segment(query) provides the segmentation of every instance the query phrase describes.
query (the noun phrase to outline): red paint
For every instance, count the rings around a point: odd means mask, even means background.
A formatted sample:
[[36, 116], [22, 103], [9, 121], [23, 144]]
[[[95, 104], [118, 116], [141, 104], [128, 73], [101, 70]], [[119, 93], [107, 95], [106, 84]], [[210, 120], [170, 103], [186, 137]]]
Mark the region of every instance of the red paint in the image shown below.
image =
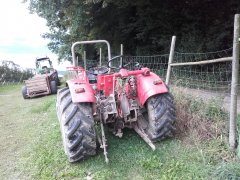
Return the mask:
[[121, 69], [118, 73], [114, 73], [115, 76], [118, 77], [123, 77], [134, 76], [140, 74], [145, 75], [143, 76], [147, 76], [151, 73], [150, 72], [149, 68], [143, 68], [140, 70], [129, 71], [125, 69]]
[[[71, 94], [73, 103], [82, 102], [96, 102], [95, 96], [98, 91], [102, 91], [106, 97], [113, 93], [116, 88], [118, 82], [117, 79], [120, 78], [126, 78], [129, 76], [135, 76], [137, 85], [137, 97], [128, 96], [128, 98], [137, 98], [141, 106], [143, 106], [148, 98], [154, 95], [168, 92], [167, 88], [159, 76], [153, 73], [147, 68], [143, 68], [140, 70], [129, 71], [125, 69], [121, 69], [118, 73], [98, 75], [97, 78], [97, 84], [90, 84], [85, 71], [82, 67], [70, 67], [69, 70], [76, 72], [76, 79], [74, 79], [67, 81]], [[129, 85], [125, 85], [125, 91], [128, 95], [130, 91]], [[81, 91], [79, 94], [79, 89], [84, 89], [86, 92]], [[95, 89], [92, 88], [95, 86]]]
[[83, 67], [79, 66], [73, 66], [69, 67], [66, 67], [67, 71], [82, 71], [83, 70], [84, 71]]
[[[144, 106], [144, 104], [148, 98], [154, 95], [168, 92], [168, 89], [158, 75], [154, 74], [155, 73], [150, 72], [149, 68], [143, 68], [140, 70], [129, 71], [125, 69], [121, 69], [118, 73], [103, 75], [98, 76], [98, 90], [100, 90], [104, 91], [104, 96], [109, 96], [112, 92], [113, 94], [113, 81], [115, 81], [114, 86], [115, 88], [117, 84], [116, 78], [124, 78], [130, 76], [134, 76], [136, 77], [137, 87], [137, 96], [139, 100], [140, 105]], [[125, 89], [128, 94], [129, 92], [129, 87], [125, 85]]]
[[168, 90], [164, 83], [161, 82], [163, 82], [158, 75], [154, 74], [155, 73], [150, 72], [149, 68], [143, 68], [140, 70], [128, 71], [124, 69], [122, 69], [118, 72], [120, 73], [115, 73], [116, 78], [117, 77], [121, 77], [134, 76], [136, 77], [137, 85], [137, 94], [139, 101], [140, 105], [142, 105], [143, 106], [147, 99], [152, 96], [154, 95], [168, 92]]
[[[90, 84], [86, 74], [86, 71], [81, 67], [69, 67], [70, 71], [75, 71], [76, 73], [76, 78], [74, 79], [68, 80], [67, 83], [68, 84], [72, 99], [72, 102], [76, 103], [81, 102], [96, 102], [96, 97], [95, 99], [94, 91], [91, 84]], [[77, 91], [80, 89], [84, 89], [85, 91], [80, 93]]]
[[[96, 102], [96, 98], [95, 97], [94, 92], [91, 85], [88, 83], [83, 83], [77, 79], [74, 79], [67, 81], [67, 83], [69, 87], [72, 99], [72, 102], [76, 103], [81, 102]], [[76, 93], [76, 89], [82, 89], [80, 88], [84, 88], [85, 92], [80, 93]]]
[[151, 72], [149, 76], [139, 75], [136, 76], [137, 80], [137, 92], [139, 101], [142, 106], [143, 106], [148, 98], [154, 95], [168, 92], [168, 90], [165, 84], [163, 83], [155, 85], [154, 86], [154, 81], [162, 81], [159, 76], [154, 73]]
[[[97, 80], [97, 89], [103, 91], [105, 96], [108, 96], [113, 93], [113, 90], [116, 84], [115, 76], [115, 74], [106, 74], [102, 75], [98, 75]], [[115, 80], [115, 83], [112, 82], [114, 82]]]
[[76, 88], [75, 91], [77, 93], [81, 93], [85, 92], [85, 89], [83, 88]]

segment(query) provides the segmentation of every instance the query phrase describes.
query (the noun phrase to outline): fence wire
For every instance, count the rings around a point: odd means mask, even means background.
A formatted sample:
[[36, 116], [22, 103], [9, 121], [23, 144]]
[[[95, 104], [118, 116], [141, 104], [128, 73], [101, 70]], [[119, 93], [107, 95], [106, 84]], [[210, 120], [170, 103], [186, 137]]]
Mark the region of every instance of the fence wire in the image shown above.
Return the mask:
[[151, 70], [152, 71], [157, 74], [164, 80], [165, 80], [168, 65], [168, 61], [169, 55], [167, 54], [163, 54], [165, 55], [146, 56], [125, 56], [123, 59], [123, 64], [128, 64], [129, 62], [129, 66], [127, 66], [128, 69], [133, 70], [138, 63], [141, 66], [150, 68]]
[[[231, 88], [232, 68], [232, 61], [227, 61], [225, 62], [218, 62], [206, 64], [198, 65], [175, 66], [171, 68], [171, 74], [170, 83], [176, 86], [188, 87], [188, 88], [208, 90], [216, 92], [222, 92], [229, 93]], [[215, 59], [232, 56], [232, 48], [224, 50], [215, 52], [201, 53], [182, 53], [176, 52], [174, 56], [174, 63], [191, 62], [195, 62], [207, 60]]]
[[[217, 92], [222, 92], [226, 93], [230, 92], [231, 85], [232, 67], [232, 62], [227, 60], [226, 62], [222, 62], [207, 64], [197, 65], [175, 66], [171, 68], [171, 73], [170, 84], [172, 85], [190, 88], [197, 89], [207, 90]], [[124, 65], [128, 65], [125, 67], [130, 70], [135, 69], [137, 64], [140, 64], [141, 66], [150, 68], [153, 72], [157, 74], [165, 81], [168, 64], [169, 54], [163, 54], [165, 55], [143, 56], [124, 56], [122, 57]], [[232, 48], [228, 49], [214, 52], [200, 53], [185, 53], [175, 52], [174, 57], [173, 63], [192, 62], [196, 62], [201, 61], [221, 58], [226, 57], [230, 57], [232, 54]], [[99, 65], [99, 59], [97, 60], [86, 60], [87, 65], [87, 69], [94, 67]], [[112, 66], [118, 67], [120, 63], [120, 58], [112, 61]], [[102, 65], [107, 67], [107, 58], [102, 58]], [[84, 67], [83, 62], [80, 62], [80, 65]]]
[[[151, 69], [151, 71], [152, 71], [159, 75], [162, 79], [163, 80], [165, 80], [168, 64], [168, 59], [169, 55], [167, 54], [163, 55], [145, 56], [124, 56], [122, 57], [123, 65], [129, 70], [133, 70], [137, 68], [137, 65], [139, 65], [143, 67], [147, 67]], [[89, 68], [99, 66], [99, 59], [93, 60], [86, 59], [86, 68], [89, 69]], [[112, 61], [112, 66], [117, 67], [119, 67], [120, 63], [120, 57]], [[108, 63], [107, 58], [102, 58], [102, 66], [108, 66]], [[78, 64], [83, 67], [84, 67], [84, 62], [82, 61]]]
[[198, 53], [187, 53], [177, 52], [177, 50], [174, 54], [174, 63], [191, 62], [196, 62], [206, 60], [216, 59], [224, 57], [230, 57], [232, 56], [232, 52], [233, 48], [229, 48], [224, 50], [214, 52]]

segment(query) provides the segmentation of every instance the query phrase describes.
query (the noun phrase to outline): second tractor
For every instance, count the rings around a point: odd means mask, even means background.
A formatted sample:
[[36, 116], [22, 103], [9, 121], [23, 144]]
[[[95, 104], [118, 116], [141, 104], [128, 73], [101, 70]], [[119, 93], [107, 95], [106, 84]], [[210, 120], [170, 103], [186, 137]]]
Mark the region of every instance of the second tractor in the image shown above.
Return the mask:
[[47, 57], [43, 57], [45, 58], [37, 58], [36, 61], [36, 75], [33, 77], [29, 79], [24, 81], [25, 85], [22, 89], [22, 95], [24, 99], [32, 98], [38, 96], [46, 95], [51, 94], [56, 94], [57, 92], [57, 86], [60, 85], [60, 81], [58, 77], [58, 72], [53, 68], [52, 61]]

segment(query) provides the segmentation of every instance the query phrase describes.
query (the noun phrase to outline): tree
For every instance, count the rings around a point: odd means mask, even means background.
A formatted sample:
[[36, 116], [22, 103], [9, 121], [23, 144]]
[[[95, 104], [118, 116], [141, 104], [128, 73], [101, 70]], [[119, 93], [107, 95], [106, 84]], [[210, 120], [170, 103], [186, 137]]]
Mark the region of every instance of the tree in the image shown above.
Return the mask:
[[[28, 0], [30, 4], [29, 8], [32, 13], [36, 13], [41, 17], [46, 19], [50, 32], [42, 36], [51, 40], [48, 46], [51, 51], [58, 54], [60, 59], [70, 59], [71, 56], [70, 49], [72, 43], [80, 40], [105, 39], [109, 41], [115, 54], [119, 54], [119, 44], [123, 43], [125, 47], [124, 54], [139, 55], [143, 54], [145, 55], [163, 53], [167, 53], [169, 50], [171, 36], [175, 34], [178, 38], [176, 50], [181, 50], [186, 52], [193, 51], [213, 51], [227, 48], [232, 46], [233, 15], [240, 10], [240, 1], [236, 0], [231, 0], [227, 1], [223, 0], [216, 1], [212, 0], [197, 0], [193, 1], [179, 0], [170, 0], [166, 1], [160, 0], [140, 0], [136, 1], [122, 0], [85, 0], [81, 1], [77, 0]], [[91, 51], [91, 57], [96, 56], [97, 51]], [[83, 51], [82, 46], [77, 51]]]

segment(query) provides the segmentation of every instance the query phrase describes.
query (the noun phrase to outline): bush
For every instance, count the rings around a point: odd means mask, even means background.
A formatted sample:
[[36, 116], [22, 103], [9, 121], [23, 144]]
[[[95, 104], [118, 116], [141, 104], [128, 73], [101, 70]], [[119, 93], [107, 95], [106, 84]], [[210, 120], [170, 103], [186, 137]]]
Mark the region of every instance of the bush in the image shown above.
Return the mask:
[[11, 61], [3, 61], [1, 62], [0, 63], [0, 84], [11, 83], [20, 83], [29, 78], [33, 76], [33, 71], [32, 69], [28, 69], [24, 70], [18, 65]]

